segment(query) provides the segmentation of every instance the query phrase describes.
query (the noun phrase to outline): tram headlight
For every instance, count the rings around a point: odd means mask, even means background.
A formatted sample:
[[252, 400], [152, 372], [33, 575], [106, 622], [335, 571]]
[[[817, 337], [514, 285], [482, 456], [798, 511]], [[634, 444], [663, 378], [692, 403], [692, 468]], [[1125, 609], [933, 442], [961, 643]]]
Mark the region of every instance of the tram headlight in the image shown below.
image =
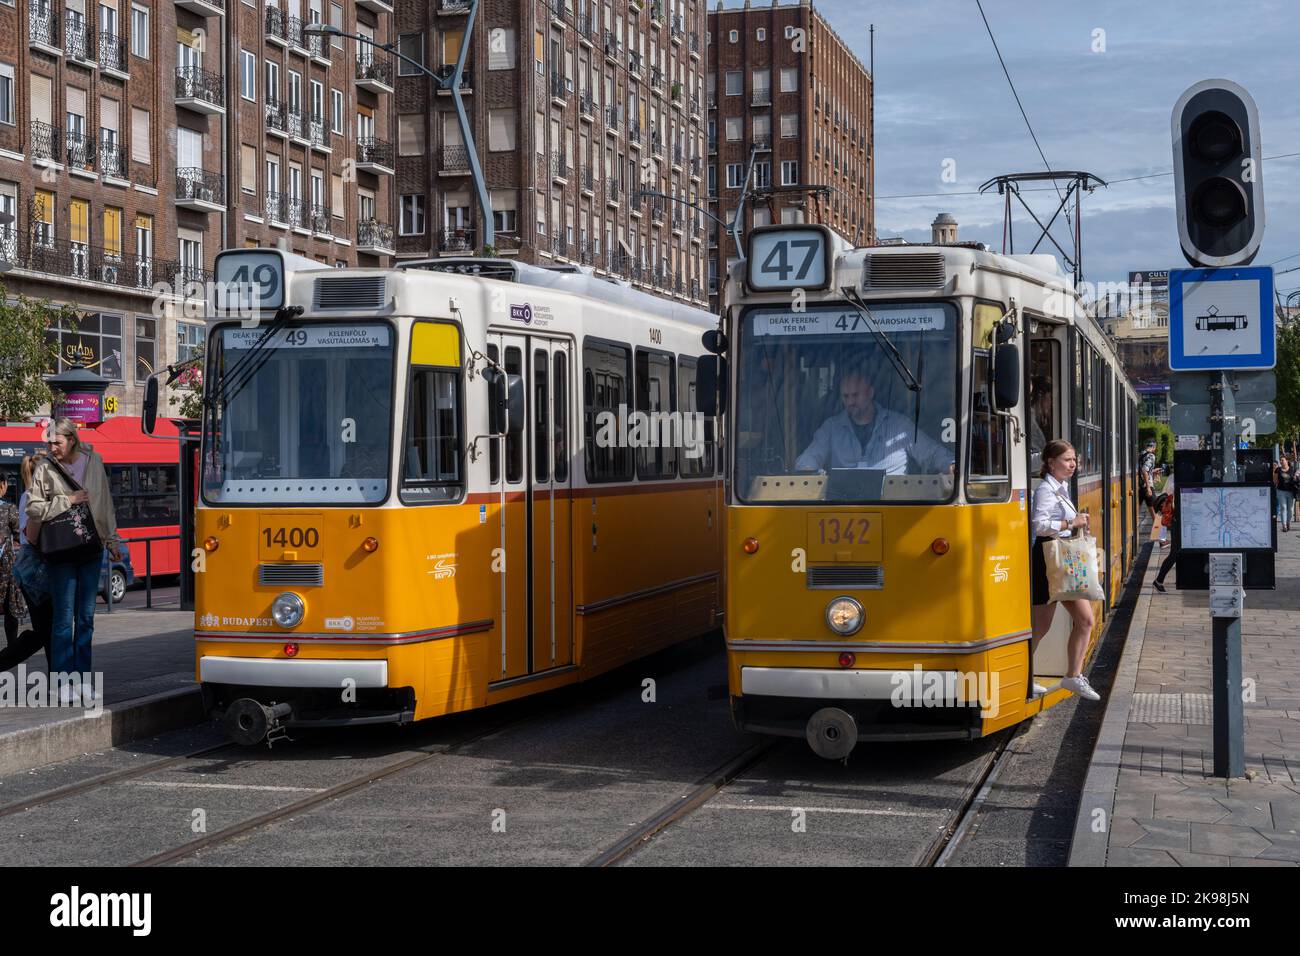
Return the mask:
[[864, 613], [861, 604], [851, 597], [842, 596], [833, 599], [828, 605], [826, 611], [826, 622], [829, 628], [841, 636], [848, 636], [857, 632], [862, 626], [864, 622]]
[[285, 592], [275, 598], [271, 608], [273, 618], [279, 626], [287, 628], [296, 627], [303, 619], [305, 611], [305, 604], [299, 596], [291, 592]]

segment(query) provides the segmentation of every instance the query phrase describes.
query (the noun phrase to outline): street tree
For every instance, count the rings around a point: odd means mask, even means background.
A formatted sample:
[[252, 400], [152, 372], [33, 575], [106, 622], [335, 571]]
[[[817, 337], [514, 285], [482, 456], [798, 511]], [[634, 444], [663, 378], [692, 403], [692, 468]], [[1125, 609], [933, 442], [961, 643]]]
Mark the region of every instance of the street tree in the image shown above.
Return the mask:
[[53, 370], [54, 357], [46, 340], [47, 329], [61, 318], [75, 325], [75, 313], [70, 309], [56, 307], [45, 301], [32, 300], [20, 295], [11, 300], [0, 284], [0, 421], [20, 421], [36, 413], [51, 402], [53, 394], [44, 377]]

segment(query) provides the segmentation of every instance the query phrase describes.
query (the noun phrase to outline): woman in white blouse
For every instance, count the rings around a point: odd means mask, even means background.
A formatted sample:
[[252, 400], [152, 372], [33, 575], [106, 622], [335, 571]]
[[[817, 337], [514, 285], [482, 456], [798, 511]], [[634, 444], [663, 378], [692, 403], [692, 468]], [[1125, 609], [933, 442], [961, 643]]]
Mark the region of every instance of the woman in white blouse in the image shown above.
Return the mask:
[[[1055, 609], [1050, 597], [1043, 546], [1054, 537], [1069, 538], [1078, 529], [1088, 529], [1088, 514], [1079, 513], [1070, 499], [1068, 482], [1077, 469], [1077, 453], [1069, 442], [1057, 439], [1048, 443], [1042, 451], [1041, 482], [1034, 492], [1032, 522], [1035, 538], [1032, 550], [1031, 569], [1033, 604], [1031, 611], [1033, 648], [1036, 652], [1038, 643], [1050, 628]], [[1073, 620], [1067, 647], [1068, 671], [1059, 686], [1089, 700], [1099, 700], [1100, 696], [1082, 674], [1082, 666], [1094, 620], [1091, 602], [1082, 598], [1061, 602]], [[1034, 694], [1046, 693], [1046, 689], [1035, 683]]]

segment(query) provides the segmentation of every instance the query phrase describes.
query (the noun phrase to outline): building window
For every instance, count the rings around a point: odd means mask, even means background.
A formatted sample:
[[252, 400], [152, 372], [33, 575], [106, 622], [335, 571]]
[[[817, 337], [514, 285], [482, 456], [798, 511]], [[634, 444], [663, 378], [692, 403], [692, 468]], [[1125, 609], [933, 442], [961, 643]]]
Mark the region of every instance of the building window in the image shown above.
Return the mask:
[[734, 164], [727, 164], [726, 168], [727, 180], [727, 188], [734, 189], [738, 189], [743, 187], [744, 177], [744, 165], [738, 163]]
[[799, 183], [799, 165], [798, 161], [782, 161], [781, 166], [781, 185], [793, 185]]
[[76, 361], [114, 382], [122, 382], [122, 315], [90, 312], [74, 312], [71, 317], [50, 325], [44, 336], [50, 353], [49, 371], [53, 374], [61, 372]]
[[[417, 33], [399, 34], [398, 45], [398, 52], [419, 64], [424, 65], [423, 49], [424, 39], [423, 34]], [[421, 71], [405, 60], [399, 59], [398, 64], [398, 76], [408, 76], [421, 75]]]
[[488, 145], [489, 151], [511, 151], [517, 149], [517, 112], [513, 109], [491, 109], [488, 114], [489, 120]]
[[[330, 24], [341, 30], [345, 29], [343, 6], [338, 3], [331, 3], [330, 20]], [[332, 37], [332, 46], [336, 49], [343, 49], [343, 37], [336, 35]]]
[[410, 194], [401, 197], [400, 235], [422, 235], [425, 231], [425, 202], [426, 198], [424, 194]]
[[[155, 370], [155, 347], [156, 319], [137, 316], [135, 320], [135, 382], [140, 383], [145, 383]], [[181, 240], [183, 248], [185, 240]]]
[[799, 118], [797, 113], [786, 113], [781, 115], [780, 120], [780, 128], [782, 138], [797, 138], [799, 134]]
[[15, 79], [14, 66], [7, 64], [0, 64], [0, 123], [12, 125], [16, 123], [15, 108]]
[[771, 185], [771, 162], [755, 162], [754, 167], [754, 182], [755, 188], [765, 188]]
[[730, 43], [734, 44], [738, 42], [739, 35], [737, 30], [730, 30], [728, 38]]
[[725, 95], [741, 95], [743, 92], [743, 72], [739, 71], [728, 71], [725, 75]]
[[793, 39], [796, 35], [796, 27], [793, 25], [786, 25], [784, 35], [786, 39]]
[[513, 69], [516, 64], [517, 49], [515, 29], [506, 27], [493, 27], [490, 32], [488, 59], [488, 70], [496, 70]]
[[709, 196], [715, 196], [717, 191], [717, 167], [711, 164], [707, 168], [707, 188]]
[[177, 362], [189, 361], [195, 358], [204, 341], [204, 324], [177, 321]]
[[513, 234], [517, 232], [517, 210], [513, 208], [505, 209], [498, 209], [494, 207], [493, 214], [494, 230], [499, 233], [504, 233]]
[[150, 17], [149, 9], [133, 5], [131, 16], [131, 46], [132, 54], [138, 57], [149, 58], [150, 38], [149, 33]]
[[331, 131], [336, 134], [342, 135], [344, 132], [343, 119], [344, 103], [342, 91], [335, 89], [331, 89]]
[[756, 40], [759, 42], [764, 42], [766, 39], [766, 32], [765, 28], [756, 28]]
[[35, 233], [34, 240], [37, 245], [48, 248], [53, 247], [55, 239], [54, 211], [55, 207], [55, 197], [53, 192], [38, 189], [35, 193], [34, 200]]
[[256, 78], [256, 58], [254, 54], [246, 50], [240, 50], [241, 85], [241, 96], [248, 100], [256, 100], [255, 82]]
[[780, 69], [780, 92], [798, 92], [798, 67], [784, 67]]
[[398, 131], [399, 155], [423, 155], [425, 138], [425, 118], [423, 114], [405, 114], [398, 116]]
[[742, 117], [735, 116], [725, 118], [725, 137], [727, 141], [738, 141], [742, 138], [743, 128], [743, 122]]

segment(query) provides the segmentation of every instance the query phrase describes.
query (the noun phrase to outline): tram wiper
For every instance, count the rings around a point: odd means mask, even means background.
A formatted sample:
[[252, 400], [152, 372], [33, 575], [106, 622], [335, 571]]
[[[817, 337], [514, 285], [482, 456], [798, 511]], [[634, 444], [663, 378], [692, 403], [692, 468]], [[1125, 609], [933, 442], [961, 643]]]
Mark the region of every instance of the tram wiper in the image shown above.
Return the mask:
[[284, 327], [289, 320], [302, 314], [304, 310], [302, 306], [293, 305], [279, 309], [271, 323], [264, 328], [261, 335], [253, 345], [235, 364], [229, 371], [223, 374], [211, 399], [213, 410], [221, 408], [247, 385], [271, 356], [266, 347], [277, 332]]
[[892, 342], [879, 326], [865, 303], [853, 287], [843, 287], [841, 291], [845, 298], [856, 307], [867, 321], [869, 330], [884, 347], [887, 356], [909, 391], [920, 393], [922, 386]]

